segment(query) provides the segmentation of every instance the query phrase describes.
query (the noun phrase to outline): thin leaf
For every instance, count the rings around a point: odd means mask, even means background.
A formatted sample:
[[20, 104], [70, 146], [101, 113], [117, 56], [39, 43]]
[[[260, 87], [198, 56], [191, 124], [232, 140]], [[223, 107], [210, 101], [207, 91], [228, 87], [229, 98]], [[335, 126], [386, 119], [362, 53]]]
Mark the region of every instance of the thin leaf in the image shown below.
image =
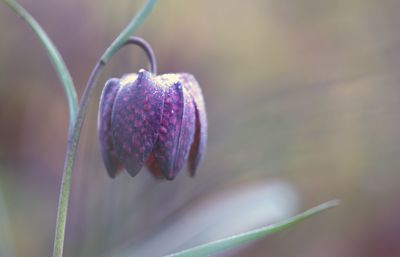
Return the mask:
[[27, 23], [36, 35], [45, 49], [52, 63], [63, 86], [67, 99], [69, 107], [70, 117], [70, 129], [72, 129], [73, 124], [77, 115], [78, 109], [78, 104], [76, 90], [70, 74], [68, 69], [65, 64], [65, 63], [57, 49], [46, 33], [39, 24], [30, 14], [27, 10], [23, 8], [20, 4], [13, 0], [3, 0], [4, 3], [8, 5], [11, 9]]
[[166, 256], [169, 257], [193, 257], [208, 256], [230, 248], [239, 246], [245, 243], [250, 242], [263, 237], [282, 230], [298, 223], [304, 220], [321, 212], [336, 206], [339, 204], [339, 200], [332, 200], [317, 206], [293, 217], [281, 222], [267, 226], [247, 232], [222, 239], [208, 243], [198, 246], [176, 253]]

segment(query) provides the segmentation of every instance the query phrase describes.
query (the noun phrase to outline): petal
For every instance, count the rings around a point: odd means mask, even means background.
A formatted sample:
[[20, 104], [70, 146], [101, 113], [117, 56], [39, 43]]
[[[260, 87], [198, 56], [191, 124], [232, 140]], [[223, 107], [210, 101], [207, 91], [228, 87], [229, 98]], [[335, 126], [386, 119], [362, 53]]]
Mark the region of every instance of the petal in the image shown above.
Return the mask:
[[196, 120], [195, 124], [196, 128], [193, 143], [190, 150], [189, 161], [189, 167], [190, 173], [193, 177], [197, 169], [204, 156], [207, 140], [207, 119], [204, 100], [202, 92], [200, 87], [198, 83], [194, 77], [190, 74], [182, 73], [180, 76], [184, 86], [187, 88], [193, 100], [195, 107]]
[[178, 77], [174, 74], [166, 74], [159, 77], [163, 84], [167, 85], [165, 95], [163, 114], [160, 127], [158, 140], [153, 151], [155, 162], [148, 166], [155, 173], [161, 172], [167, 179], [172, 180], [183, 167], [188, 157], [191, 144], [193, 140], [195, 119], [194, 108], [189, 92], [183, 87]]
[[100, 105], [98, 115], [98, 123], [97, 127], [99, 140], [100, 144], [100, 149], [102, 156], [104, 162], [108, 173], [111, 178], [115, 177], [122, 169], [122, 165], [119, 160], [116, 154], [113, 144], [112, 140], [111, 123], [111, 118], [112, 108], [114, 103], [115, 97], [119, 87], [119, 79], [114, 78], [107, 81], [101, 95], [100, 101]]
[[150, 173], [157, 179], [164, 179], [165, 177], [162, 172], [159, 166], [157, 160], [156, 162], [155, 156], [152, 152], [149, 157], [146, 161], [146, 166], [147, 166]]
[[140, 170], [151, 152], [156, 141], [160, 125], [162, 112], [164, 103], [164, 89], [156, 81], [152, 75], [148, 72], [141, 70], [136, 80], [127, 80], [126, 84], [122, 83], [116, 97], [111, 120], [112, 126], [113, 140], [117, 153], [125, 167], [131, 176], [135, 176]]

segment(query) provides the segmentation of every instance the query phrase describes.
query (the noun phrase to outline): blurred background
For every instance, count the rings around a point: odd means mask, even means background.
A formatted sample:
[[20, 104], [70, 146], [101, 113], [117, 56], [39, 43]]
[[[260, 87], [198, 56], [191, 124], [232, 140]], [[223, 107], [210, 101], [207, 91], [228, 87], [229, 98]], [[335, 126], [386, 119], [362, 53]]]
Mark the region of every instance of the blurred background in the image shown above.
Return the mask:
[[[398, 69], [400, 62], [400, 2], [395, 0], [336, 0], [305, 0], [195, 1], [169, 0], [160, 2], [136, 34], [151, 42], [158, 59], [159, 73], [187, 71], [194, 74], [202, 87], [206, 100], [209, 123], [209, 138], [206, 156], [196, 178], [192, 180], [185, 171], [172, 182], [155, 181], [145, 169], [133, 179], [125, 172], [113, 180], [108, 178], [99, 153], [96, 132], [97, 105], [102, 86], [107, 78], [120, 76], [147, 66], [145, 55], [135, 47], [124, 49], [114, 57], [105, 70], [91, 103], [83, 131], [76, 168], [74, 173], [65, 247], [65, 256], [160, 256], [223, 237], [281, 220], [327, 200], [339, 198], [342, 202], [341, 206], [306, 221], [296, 226], [244, 247], [225, 252], [218, 256], [258, 256], [337, 257], [400, 256], [400, 129], [400, 76]], [[0, 14], [0, 256], [51, 256], [58, 197], [66, 145], [68, 110], [62, 87], [41, 45], [25, 23], [1, 2]], [[81, 95], [88, 76], [97, 59], [145, 1], [82, 1], [20, 0], [47, 32], [61, 52]]]

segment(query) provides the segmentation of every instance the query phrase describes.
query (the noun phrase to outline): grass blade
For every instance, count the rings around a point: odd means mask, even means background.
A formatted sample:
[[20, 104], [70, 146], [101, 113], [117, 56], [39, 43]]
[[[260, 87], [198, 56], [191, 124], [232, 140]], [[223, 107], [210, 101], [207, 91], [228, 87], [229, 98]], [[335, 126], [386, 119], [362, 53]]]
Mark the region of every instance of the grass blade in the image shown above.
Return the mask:
[[74, 122], [77, 115], [78, 109], [78, 104], [76, 90], [70, 74], [68, 69], [65, 64], [65, 63], [57, 49], [46, 33], [39, 24], [30, 14], [27, 10], [23, 8], [20, 4], [13, 0], [3, 0], [11, 9], [27, 23], [36, 35], [45, 49], [52, 63], [63, 86], [67, 99], [69, 108], [70, 118], [70, 130], [72, 127]]
[[169, 257], [193, 257], [208, 256], [233, 247], [239, 246], [245, 243], [250, 242], [263, 237], [282, 230], [298, 223], [304, 220], [321, 212], [336, 206], [339, 204], [339, 200], [332, 200], [319, 205], [304, 212], [281, 222], [267, 226], [247, 232], [222, 239], [208, 243], [176, 253], [166, 256]]

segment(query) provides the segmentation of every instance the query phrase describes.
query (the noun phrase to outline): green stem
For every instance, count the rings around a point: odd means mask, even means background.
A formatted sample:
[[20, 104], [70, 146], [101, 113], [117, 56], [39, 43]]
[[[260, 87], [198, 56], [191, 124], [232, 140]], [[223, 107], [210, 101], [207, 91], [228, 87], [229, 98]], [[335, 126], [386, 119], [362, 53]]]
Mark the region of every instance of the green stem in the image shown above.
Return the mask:
[[101, 60], [105, 63], [108, 62], [111, 58], [121, 47], [128, 39], [138, 27], [145, 19], [154, 7], [157, 1], [158, 0], [148, 0], [145, 5], [141, 10], [130, 22], [114, 41], [112, 43], [103, 54], [100, 59]]
[[46, 51], [56, 71], [59, 78], [62, 83], [65, 93], [67, 97], [69, 107], [70, 119], [69, 127], [70, 131], [76, 118], [78, 110], [78, 104], [76, 90], [70, 74], [59, 52], [44, 30], [41, 27], [38, 23], [23, 7], [13, 0], [3, 0], [4, 3], [8, 5], [11, 9], [27, 23], [36, 35], [42, 44]]
[[53, 257], [62, 257], [63, 253], [63, 247], [65, 235], [65, 229], [70, 191], [72, 173], [76, 156], [76, 151], [80, 136], [80, 134], [86, 114], [90, 98], [95, 88], [96, 82], [104, 66], [119, 49], [123, 46], [130, 36], [145, 19], [153, 8], [157, 0], [148, 0], [141, 10], [132, 20], [105, 52], [95, 66], [90, 76], [83, 94], [80, 105], [75, 124], [68, 136], [67, 150], [59, 199], [55, 237], [54, 244]]

